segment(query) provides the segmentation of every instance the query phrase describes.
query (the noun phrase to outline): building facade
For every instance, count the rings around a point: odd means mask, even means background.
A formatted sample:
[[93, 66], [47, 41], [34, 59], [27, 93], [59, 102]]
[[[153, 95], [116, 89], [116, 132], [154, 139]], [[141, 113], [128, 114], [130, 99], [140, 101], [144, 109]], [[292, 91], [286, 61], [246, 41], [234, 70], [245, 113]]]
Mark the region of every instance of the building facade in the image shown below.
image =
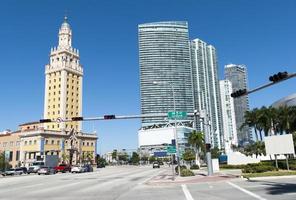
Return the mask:
[[[65, 123], [61, 121], [61, 123], [45, 123], [33, 122], [21, 124], [18, 131], [12, 132], [7, 132], [0, 134], [0, 152], [8, 152], [10, 164], [14, 167], [19, 166], [29, 166], [34, 162], [42, 160], [45, 155], [58, 155], [60, 162], [71, 164], [75, 164], [82, 163], [87, 161], [93, 163], [95, 162], [97, 147], [97, 138], [96, 134], [84, 133], [80, 130], [82, 130], [81, 122], [69, 122]], [[45, 87], [44, 110], [44, 119], [58, 120], [59, 119], [70, 119], [73, 117], [82, 116], [82, 92], [83, 70], [80, 64], [79, 50], [72, 48], [72, 31], [66, 17], [59, 30], [59, 39], [58, 46], [51, 49], [49, 64], [45, 66]]]
[[[83, 69], [80, 63], [79, 51], [72, 47], [72, 31], [66, 17], [59, 30], [59, 36], [58, 46], [51, 49], [49, 63], [45, 67], [45, 87], [44, 110], [44, 119], [51, 119], [56, 120], [57, 118], [66, 119], [70, 119], [73, 117], [82, 116], [82, 91]], [[74, 129], [78, 131], [82, 131], [81, 122], [69, 122], [57, 124], [53, 123], [46, 124], [46, 129], [57, 130], [67, 129], [66, 130]]]
[[238, 145], [237, 136], [236, 124], [235, 119], [235, 115], [233, 99], [230, 94], [233, 92], [231, 82], [228, 80], [221, 80], [220, 83], [221, 102], [223, 125], [224, 132], [223, 130], [223, 144], [222, 148], [224, 148], [226, 153], [226, 154], [231, 151], [233, 145], [237, 146]]
[[[166, 113], [170, 111], [174, 111], [174, 99], [175, 103], [176, 111], [193, 112], [193, 98], [191, 74], [191, 67], [189, 41], [187, 22], [169, 21], [171, 22], [160, 22], [141, 24], [138, 26], [139, 48], [140, 80], [141, 104], [141, 114]], [[160, 124], [167, 123], [167, 119], [157, 117], [144, 119], [142, 121], [142, 127], [154, 124]]]
[[[217, 59], [216, 51], [214, 47], [199, 39], [194, 39], [196, 40], [191, 41], [191, 49], [192, 71], [193, 92], [194, 96], [194, 109], [198, 111], [204, 111], [208, 116], [209, 121], [210, 125], [210, 130], [211, 142], [214, 147], [221, 148], [223, 140], [221, 136], [223, 132], [222, 116], [220, 94]], [[197, 129], [204, 131], [203, 123], [198, 118], [197, 125]]]
[[[244, 116], [245, 112], [249, 110], [249, 106], [248, 95], [246, 95], [238, 98], [234, 98], [234, 102], [235, 116], [237, 130], [238, 140], [239, 145], [243, 145], [252, 141], [253, 140], [251, 132], [249, 128], [245, 127], [241, 129], [241, 127], [245, 120]], [[229, 80], [232, 84], [232, 88], [234, 92], [235, 91], [242, 89], [248, 89], [247, 82], [247, 69], [245, 65], [229, 64], [225, 66], [225, 79]]]

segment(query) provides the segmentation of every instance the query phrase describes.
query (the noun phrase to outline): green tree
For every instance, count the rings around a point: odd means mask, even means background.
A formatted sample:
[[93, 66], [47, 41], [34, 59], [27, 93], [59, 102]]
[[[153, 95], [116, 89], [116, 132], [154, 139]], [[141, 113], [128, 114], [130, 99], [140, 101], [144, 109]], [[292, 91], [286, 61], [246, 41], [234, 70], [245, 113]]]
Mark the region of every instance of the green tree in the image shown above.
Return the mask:
[[221, 151], [216, 147], [212, 149], [211, 150], [211, 154], [212, 158], [219, 158], [220, 154], [221, 156]]
[[191, 144], [194, 149], [195, 153], [195, 163], [200, 166], [200, 153], [202, 150], [203, 152], [205, 147], [204, 134], [202, 132], [198, 132], [194, 130], [189, 136], [188, 139], [188, 143]]
[[131, 160], [130, 158], [131, 163], [135, 165], [135, 164], [139, 164], [140, 158], [138, 153], [137, 152], [133, 152], [132, 155]]
[[265, 148], [265, 143], [261, 141], [258, 141], [252, 144], [247, 145], [243, 150], [242, 153], [248, 156], [253, 156], [255, 153], [256, 159], [258, 156], [265, 155], [266, 155]]
[[116, 160], [117, 162], [117, 150], [113, 150], [112, 155], [112, 160]]
[[125, 152], [121, 152], [119, 153], [118, 154], [118, 161], [119, 161], [123, 164], [127, 162], [128, 160], [128, 154]]
[[8, 169], [12, 167], [6, 159], [5, 161], [5, 152], [0, 152], [0, 171], [5, 171], [3, 170]]
[[195, 160], [195, 152], [191, 149], [186, 149], [182, 156], [183, 160], [184, 160], [191, 163], [191, 161]]
[[156, 158], [154, 156], [150, 156], [149, 159], [149, 163], [152, 163], [156, 161]]

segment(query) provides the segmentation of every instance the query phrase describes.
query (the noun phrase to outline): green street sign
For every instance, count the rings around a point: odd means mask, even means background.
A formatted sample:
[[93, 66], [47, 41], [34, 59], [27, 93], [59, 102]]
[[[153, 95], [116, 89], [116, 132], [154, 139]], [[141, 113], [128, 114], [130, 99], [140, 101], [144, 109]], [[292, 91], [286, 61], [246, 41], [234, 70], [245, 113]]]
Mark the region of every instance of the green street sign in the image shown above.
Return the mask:
[[187, 117], [187, 112], [175, 111], [177, 112], [168, 112], [168, 118], [171, 119], [186, 119]]
[[171, 146], [167, 146], [167, 152], [170, 153], [176, 153], [176, 148], [177, 147], [173, 146], [169, 145]]

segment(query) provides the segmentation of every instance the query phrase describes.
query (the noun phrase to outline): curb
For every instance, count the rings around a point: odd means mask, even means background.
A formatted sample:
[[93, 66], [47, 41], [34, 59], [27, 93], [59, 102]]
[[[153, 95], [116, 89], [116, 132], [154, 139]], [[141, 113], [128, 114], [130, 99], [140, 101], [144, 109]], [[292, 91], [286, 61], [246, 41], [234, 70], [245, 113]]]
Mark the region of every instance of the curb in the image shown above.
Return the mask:
[[284, 176], [270, 176], [262, 177], [258, 177], [244, 178], [243, 176], [243, 179], [250, 180], [266, 180], [279, 179], [283, 179], [296, 178], [296, 175], [286, 175]]

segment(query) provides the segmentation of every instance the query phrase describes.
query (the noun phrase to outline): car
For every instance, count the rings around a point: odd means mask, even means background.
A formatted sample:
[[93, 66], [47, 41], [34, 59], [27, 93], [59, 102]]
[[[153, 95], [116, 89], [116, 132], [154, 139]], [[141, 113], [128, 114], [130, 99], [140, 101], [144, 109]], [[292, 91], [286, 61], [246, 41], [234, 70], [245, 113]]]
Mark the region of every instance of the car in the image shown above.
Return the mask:
[[160, 166], [158, 162], [154, 162], [152, 166], [154, 167], [152, 168], [160, 168]]
[[38, 170], [37, 174], [38, 172], [38, 175], [44, 174], [45, 175], [55, 174], [56, 172], [54, 168], [48, 167], [42, 167]]
[[20, 167], [15, 169], [16, 172], [20, 172], [22, 174], [26, 174], [28, 170], [27, 169], [26, 167]]
[[85, 171], [86, 172], [93, 172], [93, 167], [92, 166], [88, 164], [89, 165], [84, 165]]
[[72, 166], [71, 168], [71, 172], [74, 173], [80, 173], [85, 172], [85, 168], [83, 166], [77, 165], [76, 166]]
[[4, 176], [11, 176], [16, 175], [16, 173], [15, 169], [11, 168], [11, 169], [6, 170], [1, 174]]
[[53, 168], [57, 171], [55, 172], [63, 172], [61, 173], [71, 172], [71, 166], [66, 164], [61, 164]]

